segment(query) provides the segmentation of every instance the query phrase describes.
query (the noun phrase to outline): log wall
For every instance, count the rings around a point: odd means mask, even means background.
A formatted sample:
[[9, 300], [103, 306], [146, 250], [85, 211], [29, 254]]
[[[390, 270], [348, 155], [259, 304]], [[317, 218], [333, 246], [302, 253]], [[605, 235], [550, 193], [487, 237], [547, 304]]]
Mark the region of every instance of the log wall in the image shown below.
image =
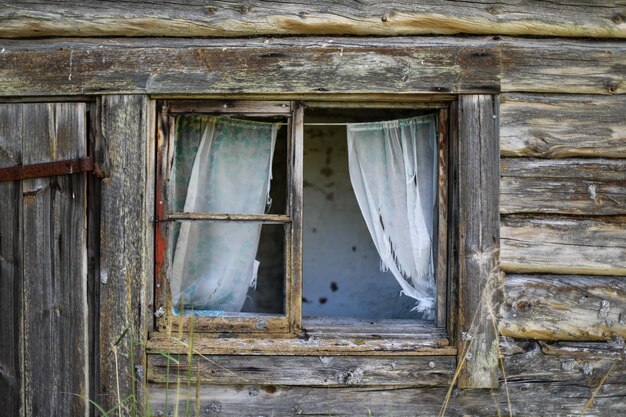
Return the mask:
[[[598, 8], [581, 2], [463, 2], [452, 5], [439, 0], [377, 4], [339, 2], [304, 5], [255, 1], [242, 5], [220, 1], [156, 4], [147, 0], [111, 7], [68, 1], [53, 6], [38, 1], [16, 2], [0, 10], [0, 98], [5, 101], [77, 100], [104, 95], [94, 110], [99, 159], [108, 177], [101, 184], [99, 295], [99, 356], [97, 400], [109, 408], [128, 394], [147, 399], [147, 415], [166, 415], [173, 410], [200, 416], [295, 415], [535, 416], [564, 415], [620, 416], [626, 408], [626, 370], [624, 366], [626, 318], [626, 43], [626, 7], [622, 1], [611, 1]], [[503, 301], [497, 311], [499, 340], [499, 387], [490, 390], [450, 389], [458, 380], [455, 346], [430, 346], [419, 355], [402, 355], [402, 349], [411, 350], [416, 340], [405, 340], [397, 355], [384, 355], [385, 341], [325, 341], [324, 347], [341, 345], [350, 355], [332, 350], [312, 356], [309, 340], [300, 340], [277, 352], [275, 343], [255, 348], [253, 342], [226, 338], [198, 340], [196, 354], [186, 355], [187, 346], [173, 348], [155, 338], [144, 346], [151, 319], [151, 247], [153, 111], [149, 97], [237, 97], [344, 100], [404, 100], [426, 95], [439, 102], [457, 94], [486, 94], [499, 96], [500, 194], [500, 259], [503, 276]], [[23, 395], [39, 383], [24, 371], [25, 335], [40, 331], [25, 325], [20, 305], [40, 295], [31, 270], [51, 257], [28, 258], [28, 269], [18, 251], [25, 247], [36, 253], [51, 236], [36, 227], [49, 193], [25, 195], [15, 183], [0, 184], [3, 195], [0, 229], [0, 299], [4, 308], [0, 328], [0, 416], [37, 415]], [[81, 371], [39, 358], [32, 361], [53, 372], [69, 374], [62, 392], [93, 393]], [[22, 149], [11, 149], [8, 140], [0, 143], [0, 164], [21, 163]], [[81, 266], [69, 263], [42, 276], [46, 283], [65, 273], [82, 276]], [[85, 404], [75, 398], [58, 396], [53, 406], [82, 411]], [[23, 116], [1, 113], [0, 136], [16, 133], [9, 125]], [[301, 35], [384, 35], [390, 38], [297, 37]], [[79, 325], [65, 330], [83, 346], [87, 340]], [[66, 222], [80, 214], [55, 201]], [[226, 39], [246, 35], [286, 35], [294, 37]], [[68, 297], [60, 302], [83, 308], [82, 301]], [[62, 238], [61, 250], [71, 250], [71, 243]], [[458, 33], [474, 35], [466, 38], [447, 36]], [[163, 36], [167, 38], [131, 38], [140, 36]]]

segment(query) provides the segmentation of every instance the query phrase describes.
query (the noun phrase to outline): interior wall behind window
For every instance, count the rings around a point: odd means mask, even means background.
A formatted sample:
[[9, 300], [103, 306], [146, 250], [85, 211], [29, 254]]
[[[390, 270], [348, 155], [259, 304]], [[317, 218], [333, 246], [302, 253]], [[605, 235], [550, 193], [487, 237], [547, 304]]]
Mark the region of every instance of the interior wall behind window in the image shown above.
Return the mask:
[[[391, 273], [380, 271], [380, 259], [359, 208], [349, 177], [346, 131], [345, 126], [305, 126], [304, 137], [304, 190], [303, 229], [303, 316], [322, 316], [379, 319], [395, 319], [421, 318], [420, 314], [410, 311], [416, 303], [410, 298], [399, 293], [401, 289]], [[351, 117], [347, 120], [345, 114], [336, 114], [335, 121], [359, 121], [364, 116], [363, 111], [359, 111], [358, 119]], [[326, 117], [313, 117], [306, 119], [311, 122], [333, 120]], [[373, 115], [374, 120], [385, 120], [385, 115]]]

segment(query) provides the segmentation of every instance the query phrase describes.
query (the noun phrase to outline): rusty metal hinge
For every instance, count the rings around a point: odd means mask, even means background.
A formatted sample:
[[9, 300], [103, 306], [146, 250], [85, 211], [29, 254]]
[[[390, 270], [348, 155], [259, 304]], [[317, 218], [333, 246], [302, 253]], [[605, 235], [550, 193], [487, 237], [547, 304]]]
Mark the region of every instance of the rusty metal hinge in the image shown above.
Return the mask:
[[62, 175], [67, 175], [86, 172], [92, 172], [99, 178], [104, 178], [104, 174], [100, 168], [99, 164], [95, 163], [91, 157], [86, 157], [77, 159], [51, 162], [19, 166], [0, 168], [0, 182], [14, 181]]

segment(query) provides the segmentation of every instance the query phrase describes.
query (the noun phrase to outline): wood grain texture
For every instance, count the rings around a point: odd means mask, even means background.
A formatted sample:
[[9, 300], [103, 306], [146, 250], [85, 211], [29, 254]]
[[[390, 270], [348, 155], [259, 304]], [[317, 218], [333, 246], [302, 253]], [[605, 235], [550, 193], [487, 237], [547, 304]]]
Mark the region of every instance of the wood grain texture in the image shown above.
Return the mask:
[[449, 183], [448, 185], [449, 159], [449, 114], [447, 109], [441, 109], [438, 114], [437, 162], [438, 160], [437, 185], [437, 214], [436, 227], [437, 231], [436, 242], [436, 305], [435, 322], [437, 326], [442, 328], [446, 327], [449, 313], [447, 306], [448, 299], [447, 295], [448, 289], [448, 198]]
[[[71, 175], [27, 180], [22, 181], [23, 203], [23, 276], [24, 350], [24, 411], [26, 416], [49, 415], [88, 415], [88, 404], [86, 400], [89, 390], [89, 336], [87, 324], [87, 311], [86, 174]], [[60, 103], [56, 104], [23, 104], [23, 124], [22, 161], [24, 165], [86, 157], [86, 107], [84, 103]]]
[[516, 341], [509, 338], [501, 338], [501, 348], [508, 381], [517, 382], [533, 382], [538, 383], [557, 382], [596, 388], [606, 375], [605, 383], [612, 384], [626, 384], [626, 363], [623, 359], [623, 346], [613, 345], [606, 343], [551, 343], [520, 340]]
[[292, 223], [288, 231], [286, 263], [287, 267], [286, 273], [288, 278], [286, 296], [287, 294], [287, 316], [291, 333], [299, 335], [302, 331], [302, 312], [303, 286], [302, 282], [303, 276], [303, 225], [304, 167], [304, 106], [301, 102], [297, 102], [292, 105], [293, 117], [289, 132], [288, 157], [288, 180], [289, 184], [288, 199], [288, 209], [291, 215]]
[[464, 364], [459, 377], [459, 386], [466, 388], [495, 388], [498, 384], [497, 336], [493, 322], [497, 319], [490, 313], [496, 306], [499, 271], [499, 228], [498, 205], [499, 190], [498, 103], [496, 97], [484, 95], [459, 96], [458, 117], [459, 155], [459, 185], [459, 317], [458, 340], [462, 342], [459, 351], [459, 362]]
[[592, 159], [566, 159], [562, 160], [525, 158], [501, 158], [500, 163], [500, 212], [505, 214], [518, 213], [553, 213], [583, 215], [626, 215], [626, 160]]
[[500, 229], [501, 239], [501, 269], [513, 273], [540, 273], [606, 275], [626, 276], [626, 217], [622, 216], [588, 218], [516, 216], [502, 216]]
[[314, 38], [244, 39], [75, 39], [1, 40], [0, 45], [0, 87], [4, 96], [74, 95], [123, 93], [176, 95], [209, 94], [228, 98], [235, 94], [254, 94], [273, 98], [328, 99], [331, 92], [355, 99], [354, 94], [382, 95], [378, 100], [389, 100], [389, 93], [413, 94], [522, 92], [613, 95], [625, 93], [624, 69], [626, 65], [626, 46], [623, 42], [547, 39], [483, 38]]
[[182, 3], [158, 3], [145, 0], [130, 3], [116, 1], [88, 6], [78, 0], [52, 4], [42, 1], [16, 1], [5, 7], [0, 15], [1, 26], [0, 37], [89, 36], [178, 36], [184, 37], [329, 34], [336, 35], [371, 35], [478, 34], [490, 34], [617, 38], [626, 38], [626, 28], [624, 22], [624, 3], [620, 0], [604, 2], [600, 5], [580, 1], [564, 3], [555, 0], [525, 3], [477, 0], [452, 4], [441, 0], [422, 1], [418, 3], [402, 0], [380, 3], [372, 1], [351, 2], [347, 1], [299, 3], [252, 0], [242, 4], [223, 1], [203, 2], [197, 0]]
[[610, 95], [626, 93], [626, 79], [624, 75], [626, 67], [626, 55], [623, 51], [625, 46], [623, 42], [586, 42], [582, 41], [531, 39], [521, 41], [504, 39], [499, 45], [501, 53], [502, 77], [502, 92], [564, 93], [571, 94], [595, 94]]
[[200, 39], [74, 40], [0, 41], [0, 88], [4, 96], [28, 95], [126, 93], [173, 94], [223, 94], [264, 94], [269, 95], [288, 94], [306, 94], [317, 96], [330, 92], [347, 94], [495, 92], [499, 90], [499, 53], [487, 39], [424, 38], [362, 39], [289, 38], [285, 39], [205, 40]]
[[[626, 96], [527, 94], [501, 94], [501, 137], [500, 146], [502, 156], [525, 156], [546, 158], [583, 157], [622, 158], [626, 157]], [[543, 77], [535, 74], [534, 78]]]
[[499, 329], [501, 334], [518, 338], [544, 340], [607, 340], [617, 337], [626, 338], [626, 281], [619, 277], [611, 277], [542, 275], [507, 275], [505, 281], [504, 300], [500, 310]]
[[[431, 417], [439, 415], [448, 389], [444, 387], [421, 388], [373, 387], [351, 387], [345, 388], [282, 386], [263, 386], [243, 384], [234, 386], [182, 386], [178, 394], [179, 408], [183, 410], [188, 406], [194, 411], [196, 395], [199, 399], [199, 416], [289, 416], [293, 415], [314, 416], [397, 416]], [[531, 380], [522, 382], [512, 382], [507, 385], [511, 401], [511, 414], [515, 416], [578, 416], [596, 388], [574, 384], [555, 382], [538, 383]], [[445, 416], [456, 417], [471, 416], [492, 417], [510, 414], [504, 389], [494, 390], [457, 390], [445, 411]], [[623, 412], [626, 401], [626, 386], [619, 384], [606, 384], [597, 392], [590, 415], [601, 417], [616, 416]], [[177, 396], [176, 387], [170, 385], [166, 402], [166, 386], [162, 384], [149, 384], [150, 404], [155, 415], [166, 415], [173, 409]]]
[[[312, 356], [368, 355], [424, 356], [435, 355], [456, 355], [456, 349], [450, 345], [444, 330], [432, 329], [433, 331], [407, 337], [385, 338], [382, 334], [358, 337], [348, 336], [343, 337], [331, 336], [311, 336], [300, 338], [263, 338], [252, 336], [248, 338], [238, 337], [208, 337], [204, 335], [193, 338], [193, 352], [198, 354], [213, 355], [251, 355]], [[190, 337], [169, 337], [163, 334], [153, 333], [146, 345], [147, 353], [153, 353], [166, 352], [172, 354], [184, 354], [189, 352], [190, 346]]]
[[181, 378], [187, 381], [187, 376], [192, 375], [191, 382], [195, 385], [198, 380], [200, 384], [223, 385], [252, 384], [257, 385], [347, 386], [449, 386], [456, 366], [455, 356], [410, 357], [326, 356], [202, 356], [194, 355], [190, 367], [187, 355], [173, 356], [179, 361], [178, 365], [163, 355], [151, 354], [148, 358], [148, 382], [175, 383]]
[[[22, 193], [21, 182], [0, 182], [0, 214], [0, 284], [0, 304], [2, 308], [2, 317], [0, 321], [0, 394], [0, 417], [11, 417], [21, 415], [21, 409], [23, 405], [22, 380], [23, 344], [23, 314], [22, 310], [23, 300], [23, 255]], [[8, 104], [0, 105], [0, 167], [14, 166], [22, 163], [23, 115], [23, 106]]]
[[[147, 252], [153, 250], [146, 231], [152, 228], [150, 221], [151, 216], [150, 205], [146, 200], [151, 182], [147, 177], [149, 138], [149, 112], [148, 99], [144, 96], [107, 96], [102, 98], [101, 105], [102, 122], [100, 130], [103, 151], [107, 154], [101, 158], [107, 161], [107, 177], [102, 182], [101, 218], [100, 303], [99, 349], [100, 353], [100, 381], [98, 402], [108, 409], [117, 404], [117, 384], [119, 375], [119, 392], [122, 399], [133, 392], [138, 399], [138, 404], [142, 404], [139, 387], [145, 363], [141, 345], [147, 334], [146, 322], [147, 310], [152, 302], [147, 300], [147, 275], [150, 270]], [[117, 374], [115, 349], [117, 352], [117, 365], [121, 372]], [[118, 346], [114, 347], [119, 338]]]

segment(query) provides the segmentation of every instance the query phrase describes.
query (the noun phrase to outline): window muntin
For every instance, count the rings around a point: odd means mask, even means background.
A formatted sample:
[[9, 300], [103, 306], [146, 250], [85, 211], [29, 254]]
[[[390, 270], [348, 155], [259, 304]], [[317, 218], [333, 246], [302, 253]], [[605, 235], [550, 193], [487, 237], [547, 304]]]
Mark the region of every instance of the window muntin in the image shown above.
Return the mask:
[[[281, 322], [277, 325], [276, 320], [271, 327], [262, 314], [238, 313], [228, 313], [220, 312], [219, 317], [202, 318], [196, 321], [195, 330], [228, 331], [297, 332], [300, 326], [302, 302], [299, 293], [307, 283], [302, 281], [299, 276], [302, 272], [302, 262], [297, 259], [302, 250], [300, 241], [303, 231], [302, 227], [298, 225], [298, 218], [303, 213], [298, 207], [302, 202], [302, 192], [298, 190], [302, 185], [302, 159], [302, 145], [304, 133], [301, 107], [290, 105], [296, 116], [290, 113], [283, 124], [289, 129], [287, 172], [286, 213], [282, 215], [274, 215], [264, 214], [265, 218], [242, 214], [235, 216], [223, 212], [218, 220], [218, 214], [196, 213], [195, 217], [205, 221], [231, 222], [236, 221], [262, 221], [283, 224], [285, 231], [286, 240], [285, 253], [285, 271], [287, 275], [285, 281], [285, 316], [276, 318]], [[271, 115], [266, 111], [242, 111], [243, 107], [248, 110], [260, 103], [240, 102], [229, 102], [225, 113], [239, 117], [255, 117]], [[200, 104], [214, 114], [222, 113], [222, 103], [207, 102]], [[307, 326], [319, 329], [327, 327], [328, 322], [317, 319], [309, 319]], [[166, 291], [160, 291], [157, 285], [157, 303], [164, 305], [167, 300]], [[176, 108], [189, 111], [198, 112], [198, 103], [192, 106], [184, 102]], [[171, 213], [161, 219], [181, 219], [185, 213]], [[404, 113], [398, 112], [385, 118], [397, 118], [399, 114], [415, 114], [416, 110], [403, 110]], [[169, 113], [169, 125], [173, 124], [171, 118], [178, 113], [173, 106]], [[334, 321], [348, 326], [352, 319]], [[161, 269], [160, 283], [167, 282]], [[176, 141], [170, 132], [169, 137], [170, 145]], [[380, 323], [379, 318], [372, 318], [371, 323]], [[438, 271], [438, 281], [445, 275]], [[438, 291], [438, 297], [445, 296], [445, 292]], [[437, 312], [440, 319], [443, 312], [440, 308]], [[167, 222], [160, 222], [160, 228]], [[439, 250], [434, 257], [439, 258]], [[286, 109], [284, 103], [280, 109]], [[352, 110], [352, 114], [360, 114]], [[297, 122], [292, 126], [293, 119]], [[173, 324], [170, 317], [169, 325]], [[296, 112], [300, 111], [300, 118]], [[275, 212], [274, 205], [271, 210]], [[438, 265], [443, 264], [437, 260]], [[435, 246], [440, 244], [436, 241]], [[160, 329], [166, 328], [161, 325]], [[239, 110], [235, 111], [236, 106]]]

